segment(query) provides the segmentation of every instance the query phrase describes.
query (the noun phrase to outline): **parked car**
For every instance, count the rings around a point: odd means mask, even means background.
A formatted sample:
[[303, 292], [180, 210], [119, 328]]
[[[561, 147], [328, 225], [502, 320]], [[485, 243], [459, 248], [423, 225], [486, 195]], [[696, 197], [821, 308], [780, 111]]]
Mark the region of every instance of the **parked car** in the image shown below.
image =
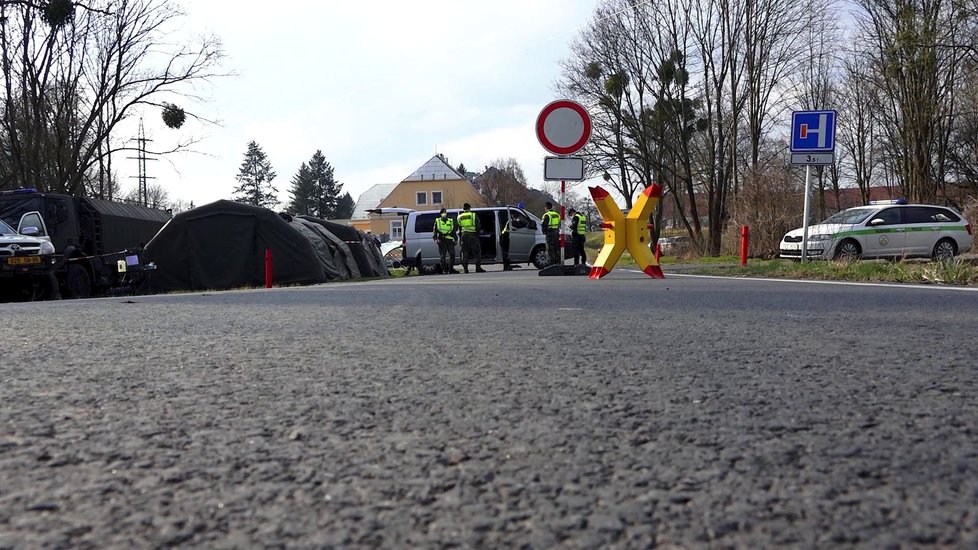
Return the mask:
[[[480, 239], [482, 264], [502, 263], [502, 256], [499, 244], [499, 234], [510, 216], [513, 220], [509, 254], [512, 264], [531, 263], [540, 270], [549, 264], [545, 238], [542, 232], [540, 219], [523, 209], [515, 206], [492, 207], [472, 208], [478, 217], [481, 228]], [[434, 223], [439, 214], [439, 210], [418, 211], [407, 208], [378, 208], [368, 212], [383, 214], [398, 214], [404, 217], [403, 256], [402, 265], [409, 268], [416, 267], [422, 273], [434, 273], [440, 271], [440, 258], [437, 244], [432, 238]], [[461, 209], [448, 209], [449, 217], [456, 218]], [[456, 242], [456, 264], [459, 263], [459, 246]]]
[[39, 297], [53, 297], [58, 295], [58, 283], [54, 273], [58, 261], [55, 257], [55, 248], [49, 237], [40, 235], [40, 230], [35, 226], [24, 226], [20, 233], [0, 219], [0, 297], [9, 297], [22, 294], [32, 299]]
[[675, 236], [673, 237], [661, 237], [657, 242], [660, 248], [661, 253], [665, 255], [681, 255], [688, 251], [690, 247], [690, 240], [688, 236]]
[[[958, 213], [950, 208], [932, 205], [908, 204], [902, 199], [884, 201], [873, 201], [867, 206], [861, 206], [840, 211], [819, 224], [809, 227], [807, 256], [814, 259], [930, 257], [936, 260], [946, 260], [969, 250], [972, 245], [972, 226]], [[799, 228], [787, 233], [780, 243], [780, 257], [785, 258], [800, 258], [802, 250], [803, 230]]]

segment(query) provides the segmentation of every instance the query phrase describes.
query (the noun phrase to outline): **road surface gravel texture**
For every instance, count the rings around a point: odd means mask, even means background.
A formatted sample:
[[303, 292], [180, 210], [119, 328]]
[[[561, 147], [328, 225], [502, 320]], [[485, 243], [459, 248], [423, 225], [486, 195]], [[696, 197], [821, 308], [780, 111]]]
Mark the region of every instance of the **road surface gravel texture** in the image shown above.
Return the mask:
[[978, 538], [978, 398], [976, 394], [978, 293], [944, 290], [696, 278], [674, 275], [659, 281], [621, 269], [599, 282], [580, 277], [540, 277], [527, 271], [424, 277], [295, 288], [1, 305], [0, 337], [0, 548], [296, 547], [677, 548], [977, 547]]

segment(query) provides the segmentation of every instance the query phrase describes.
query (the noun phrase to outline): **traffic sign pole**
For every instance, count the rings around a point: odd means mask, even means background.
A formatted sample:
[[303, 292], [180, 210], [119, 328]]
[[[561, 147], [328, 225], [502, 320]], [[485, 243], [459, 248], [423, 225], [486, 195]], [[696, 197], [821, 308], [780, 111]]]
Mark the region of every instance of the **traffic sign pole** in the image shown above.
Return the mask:
[[560, 201], [560, 264], [562, 267], [565, 263], [565, 233], [564, 229], [565, 221], [565, 206], [564, 202], [565, 196], [565, 180], [561, 180]]
[[801, 262], [805, 262], [807, 258], [809, 224], [810, 208], [810, 185], [811, 165], [806, 166], [805, 188], [803, 216], [803, 235], [801, 257]]

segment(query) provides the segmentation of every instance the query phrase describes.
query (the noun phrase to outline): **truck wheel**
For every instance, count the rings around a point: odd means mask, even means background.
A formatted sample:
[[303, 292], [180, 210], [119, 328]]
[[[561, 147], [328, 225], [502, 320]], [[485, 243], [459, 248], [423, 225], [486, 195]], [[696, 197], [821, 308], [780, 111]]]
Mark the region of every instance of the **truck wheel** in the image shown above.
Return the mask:
[[76, 264], [68, 264], [66, 271], [66, 294], [68, 298], [87, 298], [91, 296], [91, 281], [88, 273], [83, 266]]

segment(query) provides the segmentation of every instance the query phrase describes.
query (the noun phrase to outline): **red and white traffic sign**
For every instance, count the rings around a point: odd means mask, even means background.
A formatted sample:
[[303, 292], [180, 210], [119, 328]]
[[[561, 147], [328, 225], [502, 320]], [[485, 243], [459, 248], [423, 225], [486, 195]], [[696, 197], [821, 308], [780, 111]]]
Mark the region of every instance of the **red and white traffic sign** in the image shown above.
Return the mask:
[[570, 155], [582, 149], [589, 139], [591, 131], [591, 120], [585, 108], [578, 103], [570, 100], [557, 100], [547, 105], [538, 116], [536, 123], [536, 134], [541, 145], [548, 151], [557, 155]]

